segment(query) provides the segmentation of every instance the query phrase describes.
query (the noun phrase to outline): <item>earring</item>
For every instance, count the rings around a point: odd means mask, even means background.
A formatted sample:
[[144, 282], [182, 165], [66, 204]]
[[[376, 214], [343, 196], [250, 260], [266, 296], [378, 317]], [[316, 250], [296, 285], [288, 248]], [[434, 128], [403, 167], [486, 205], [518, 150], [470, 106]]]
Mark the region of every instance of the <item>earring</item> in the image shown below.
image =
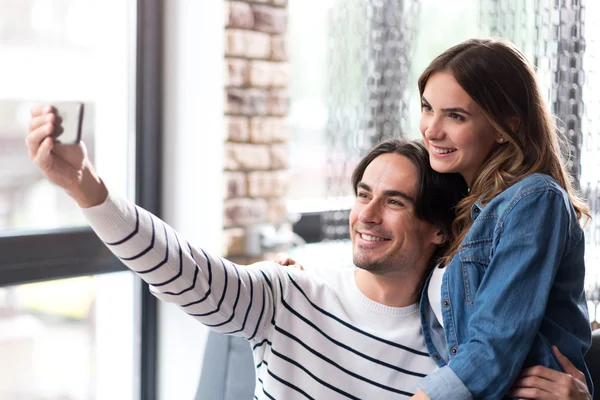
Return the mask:
[[504, 138], [503, 136], [500, 136], [498, 140], [499, 143], [503, 143], [505, 139]]

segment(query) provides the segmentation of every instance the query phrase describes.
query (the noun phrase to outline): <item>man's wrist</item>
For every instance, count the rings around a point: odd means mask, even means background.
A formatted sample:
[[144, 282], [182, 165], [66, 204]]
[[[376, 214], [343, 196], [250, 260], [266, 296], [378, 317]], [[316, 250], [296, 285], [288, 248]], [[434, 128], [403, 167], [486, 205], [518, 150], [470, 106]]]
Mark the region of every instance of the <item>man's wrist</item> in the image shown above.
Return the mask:
[[83, 169], [81, 179], [78, 187], [74, 190], [68, 193], [76, 202], [80, 208], [90, 208], [104, 203], [108, 196], [108, 190], [101, 179], [96, 173], [90, 164]]

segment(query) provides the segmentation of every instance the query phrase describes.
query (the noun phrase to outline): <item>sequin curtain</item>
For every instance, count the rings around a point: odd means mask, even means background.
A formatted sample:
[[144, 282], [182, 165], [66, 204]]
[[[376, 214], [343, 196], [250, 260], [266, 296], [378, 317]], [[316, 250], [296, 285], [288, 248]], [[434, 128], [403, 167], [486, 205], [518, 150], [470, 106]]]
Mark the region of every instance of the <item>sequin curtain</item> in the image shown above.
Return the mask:
[[327, 191], [332, 209], [337, 211], [325, 212], [322, 216], [322, 238], [327, 241], [348, 237], [348, 211], [341, 211], [348, 206], [336, 200], [352, 194], [350, 175], [357, 162], [373, 145], [386, 138], [393, 137], [402, 137], [407, 124], [404, 118], [407, 114], [407, 88], [412, 48], [414, 40], [419, 6], [419, 1], [389, 0], [338, 0], [333, 3], [330, 12], [329, 55], [329, 114], [327, 134], [328, 149]]

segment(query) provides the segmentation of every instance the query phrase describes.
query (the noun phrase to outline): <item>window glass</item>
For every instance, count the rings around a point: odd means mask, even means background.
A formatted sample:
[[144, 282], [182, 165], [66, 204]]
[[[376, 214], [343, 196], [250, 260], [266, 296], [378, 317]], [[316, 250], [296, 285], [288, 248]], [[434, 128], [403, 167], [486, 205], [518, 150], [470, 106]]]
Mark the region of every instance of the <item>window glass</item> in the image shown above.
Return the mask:
[[134, 171], [129, 165], [133, 122], [134, 47], [135, 19], [133, 0], [0, 0], [0, 109], [0, 231], [52, 229], [84, 225], [81, 214], [66, 195], [47, 182], [29, 159], [24, 142], [29, 120], [29, 110], [35, 104], [65, 101], [76, 101], [85, 103], [83, 138], [92, 159], [115, 190], [131, 195], [128, 183]]
[[133, 398], [134, 355], [133, 276], [129, 271], [104, 275], [83, 277], [0, 288], [0, 377], [0, 399], [25, 400], [76, 400]]

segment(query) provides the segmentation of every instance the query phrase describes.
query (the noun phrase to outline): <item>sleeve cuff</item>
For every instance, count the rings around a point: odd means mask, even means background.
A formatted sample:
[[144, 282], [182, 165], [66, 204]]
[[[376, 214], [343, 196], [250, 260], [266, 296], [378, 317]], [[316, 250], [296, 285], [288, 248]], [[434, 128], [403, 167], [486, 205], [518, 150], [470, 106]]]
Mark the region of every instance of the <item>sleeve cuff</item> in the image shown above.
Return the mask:
[[420, 389], [424, 391], [431, 400], [472, 400], [473, 396], [468, 389], [452, 369], [448, 366], [444, 366], [434, 373], [427, 376], [420, 381], [418, 385]]
[[80, 210], [90, 226], [104, 242], [108, 242], [122, 238], [124, 232], [128, 232], [132, 229], [130, 225], [135, 226], [135, 216], [131, 217], [135, 212], [135, 207], [125, 199], [110, 192], [107, 198], [102, 204], [88, 208], [81, 208]]

